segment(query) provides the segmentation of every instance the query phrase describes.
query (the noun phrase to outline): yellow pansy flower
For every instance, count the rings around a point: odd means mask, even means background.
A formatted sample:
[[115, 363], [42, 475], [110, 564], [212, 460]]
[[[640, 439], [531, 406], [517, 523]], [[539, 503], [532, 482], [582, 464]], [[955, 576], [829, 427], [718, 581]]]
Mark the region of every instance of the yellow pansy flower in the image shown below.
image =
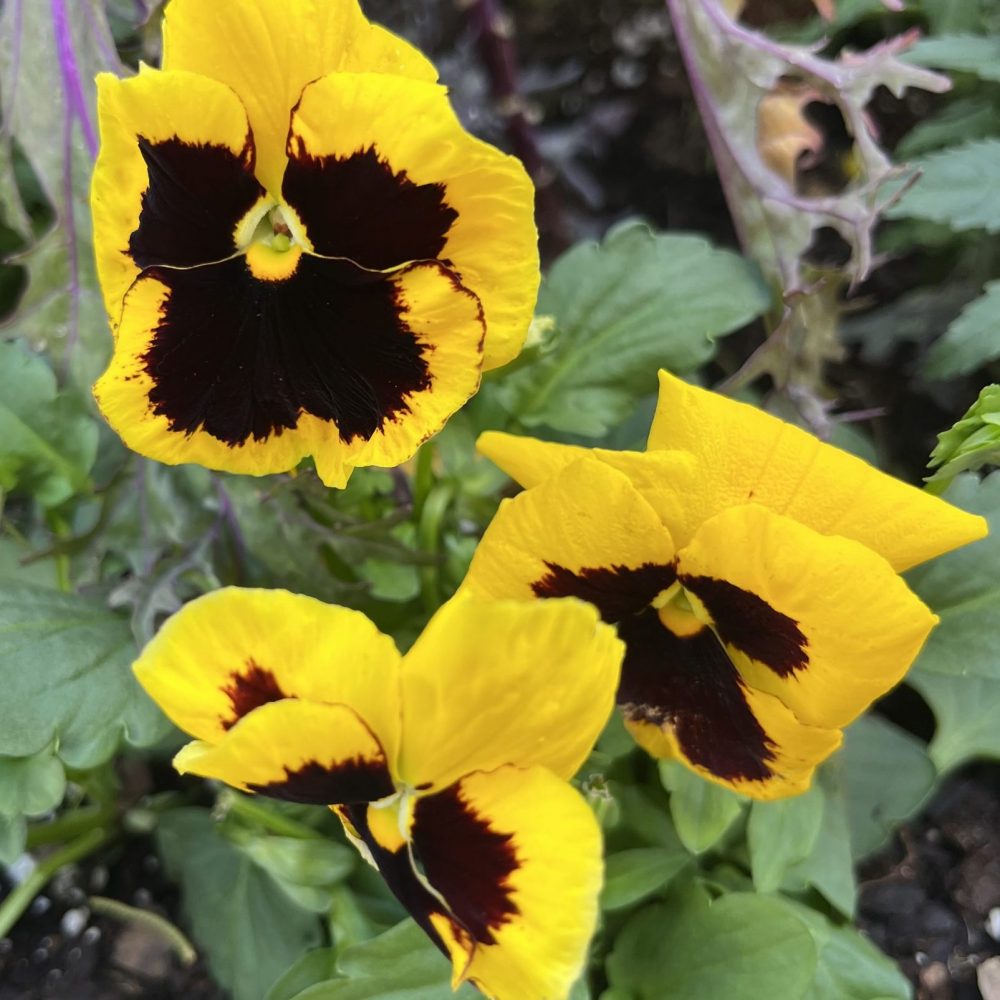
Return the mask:
[[519, 162], [464, 132], [432, 65], [407, 43], [366, 20], [354, 0], [170, 0], [165, 13], [163, 66], [122, 81], [105, 73], [97, 78], [101, 146], [92, 186], [94, 241], [101, 285], [115, 336], [114, 357], [94, 389], [101, 411], [131, 449], [168, 464], [193, 462], [217, 469], [259, 475], [289, 470], [310, 454], [324, 483], [342, 487], [355, 466], [401, 464], [477, 391], [482, 370], [505, 364], [519, 353], [532, 314], [539, 278], [532, 184]]
[[134, 667], [139, 681], [175, 724], [196, 738], [174, 758], [178, 770], [217, 779], [242, 790], [295, 802], [332, 805], [360, 851], [383, 875], [392, 891], [453, 964], [453, 985], [468, 979], [497, 1000], [561, 1000], [579, 976], [596, 920], [602, 869], [600, 832], [592, 811], [568, 780], [581, 766], [613, 708], [623, 645], [591, 606], [575, 599], [531, 603], [458, 598], [443, 606], [405, 656], [361, 613], [284, 591], [227, 588], [194, 600], [166, 622]]
[[491, 432], [480, 437], [479, 448], [527, 490], [502, 504], [474, 556], [463, 590], [482, 596], [525, 599], [572, 595], [591, 601], [627, 644], [617, 699], [630, 732], [654, 756], [677, 758], [704, 777], [759, 799], [779, 798], [806, 790], [817, 765], [840, 745], [842, 728], [904, 676], [937, 619], [906, 586], [898, 572], [986, 535], [986, 522], [880, 472], [856, 458], [754, 407], [690, 385], [663, 371], [657, 408], [645, 453], [579, 448]]

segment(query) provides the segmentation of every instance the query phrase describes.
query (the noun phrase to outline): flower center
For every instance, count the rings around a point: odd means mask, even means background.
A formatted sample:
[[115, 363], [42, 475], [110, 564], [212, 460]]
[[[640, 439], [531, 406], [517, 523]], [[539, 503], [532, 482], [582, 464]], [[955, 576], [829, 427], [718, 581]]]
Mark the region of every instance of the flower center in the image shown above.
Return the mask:
[[680, 637], [688, 637], [699, 634], [707, 623], [699, 613], [699, 603], [695, 597], [693, 601], [677, 580], [671, 587], [657, 595], [651, 605], [657, 610], [661, 623], [674, 634]]
[[275, 282], [286, 280], [292, 276], [297, 269], [303, 248], [295, 242], [291, 229], [279, 205], [274, 205], [260, 218], [246, 251], [246, 262], [251, 272], [258, 280]]

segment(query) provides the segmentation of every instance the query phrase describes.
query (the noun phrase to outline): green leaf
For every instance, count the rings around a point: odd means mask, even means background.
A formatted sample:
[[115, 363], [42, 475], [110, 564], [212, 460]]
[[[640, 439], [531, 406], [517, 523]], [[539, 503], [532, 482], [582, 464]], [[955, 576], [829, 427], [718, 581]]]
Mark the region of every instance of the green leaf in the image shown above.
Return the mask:
[[690, 855], [683, 849], [672, 851], [656, 848], [635, 848], [610, 855], [606, 860], [604, 885], [601, 898], [601, 906], [607, 910], [621, 909], [660, 891], [690, 860]]
[[134, 744], [149, 745], [167, 732], [167, 721], [134, 680], [130, 667], [138, 654], [127, 622], [101, 605], [70, 594], [11, 583], [0, 583], [0, 686], [5, 693], [0, 703], [0, 754], [18, 757], [31, 756], [54, 744], [61, 759], [75, 768], [93, 767], [107, 759], [117, 749], [123, 730]]
[[301, 887], [316, 888], [330, 887], [340, 882], [353, 871], [358, 853], [344, 845], [318, 838], [314, 839], [274, 836], [260, 836], [251, 838], [240, 845], [247, 855], [279, 882]]
[[328, 980], [336, 973], [336, 948], [317, 948], [302, 955], [274, 985], [263, 1000], [292, 1000], [309, 987]]
[[222, 985], [232, 993], [234, 1000], [258, 1000], [304, 951], [320, 943], [319, 921], [293, 904], [272, 878], [219, 833], [207, 810], [184, 808], [165, 813], [160, 819], [157, 834], [158, 843], [168, 874], [180, 883], [183, 908], [197, 944], [204, 950], [213, 973]]
[[19, 815], [40, 816], [56, 808], [62, 801], [66, 786], [66, 776], [62, 763], [48, 751], [27, 757], [0, 757], [0, 814], [10, 817]]
[[933, 712], [937, 725], [930, 747], [931, 758], [942, 773], [980, 756], [1000, 760], [1000, 731], [997, 708], [1000, 703], [1000, 681], [970, 676], [961, 678], [922, 670], [910, 673], [909, 681], [925, 697]]
[[946, 146], [954, 146], [966, 141], [996, 136], [1000, 131], [1000, 109], [982, 94], [978, 93], [973, 96], [951, 102], [941, 111], [932, 117], [917, 123], [896, 148], [896, 158], [902, 160], [915, 158]]
[[983, 388], [977, 400], [961, 419], [951, 428], [939, 435], [938, 443], [931, 456], [929, 466], [937, 470], [927, 481], [937, 485], [930, 489], [934, 492], [940, 492], [961, 472], [974, 471], [987, 464], [1000, 465], [1000, 385], [993, 384]]
[[950, 325], [942, 337], [933, 344], [926, 357], [924, 364], [924, 372], [928, 378], [947, 379], [969, 373], [1000, 356], [1000, 281], [992, 281], [985, 286], [985, 294], [971, 302]]
[[724, 836], [743, 810], [746, 800], [729, 790], [704, 779], [679, 763], [663, 760], [659, 765], [661, 781], [670, 794], [670, 811], [677, 834], [686, 848], [692, 853], [700, 854], [712, 847]]
[[897, 826], [914, 814], [934, 787], [936, 770], [923, 745], [904, 731], [877, 716], [869, 715], [861, 718], [845, 731], [845, 741], [839, 756], [843, 770], [843, 785], [854, 856], [859, 858], [870, 854], [883, 845]]
[[964, 509], [985, 516], [991, 525], [989, 537], [945, 555], [907, 573], [908, 583], [940, 618], [940, 623], [931, 634], [915, 665], [914, 672], [948, 675], [954, 678], [975, 676], [1000, 681], [1000, 657], [997, 653], [996, 637], [1000, 632], [1000, 575], [996, 572], [1000, 562], [1000, 473], [994, 473], [981, 482], [973, 475], [960, 475], [945, 494], [946, 499]]
[[836, 758], [820, 768], [817, 785], [824, 797], [823, 817], [816, 840], [808, 857], [787, 869], [783, 890], [797, 892], [811, 885], [833, 906], [846, 917], [853, 917], [856, 901], [856, 887], [850, 830], [848, 825], [846, 801], [842, 786], [843, 764]]
[[817, 969], [817, 949], [810, 931], [790, 906], [777, 898], [738, 893], [725, 895], [708, 905], [699, 896], [672, 894], [666, 903], [644, 908], [622, 930], [607, 961], [609, 979], [613, 988], [626, 990], [641, 1000], [730, 1000], [737, 998], [766, 997], [770, 1000], [803, 1000]]
[[747, 837], [754, 885], [758, 892], [769, 893], [776, 891], [782, 884], [787, 870], [793, 865], [806, 859], [810, 854], [819, 835], [824, 813], [824, 796], [819, 787], [815, 786], [801, 795], [772, 802], [754, 802], [750, 809], [747, 830]]
[[920, 179], [886, 215], [891, 218], [917, 217], [948, 224], [955, 230], [984, 228], [990, 232], [1000, 231], [1000, 139], [984, 139], [936, 153], [914, 163], [922, 172]]
[[451, 965], [413, 921], [406, 920], [377, 937], [344, 950], [337, 963], [337, 970], [342, 978], [313, 986], [297, 996], [294, 1000], [475, 1000], [481, 995], [468, 983], [453, 994], [450, 987]]
[[10, 865], [24, 853], [26, 843], [26, 823], [23, 816], [16, 816], [10, 817], [0, 814], [0, 864]]
[[715, 354], [714, 339], [751, 321], [769, 306], [769, 294], [753, 266], [735, 253], [715, 248], [702, 237], [682, 234], [654, 234], [644, 225], [632, 223], [615, 228], [601, 244], [581, 243], [554, 263], [540, 291], [537, 314], [555, 318], [556, 331], [534, 362], [506, 375], [498, 390], [508, 410], [527, 426], [547, 425], [553, 429], [597, 437], [628, 416], [639, 396], [656, 392], [656, 369], [663, 367], [679, 373], [694, 371]]
[[15, 485], [30, 492], [45, 506], [55, 506], [88, 486], [88, 474], [96, 456], [98, 428], [76, 395], [58, 393], [55, 376], [44, 360], [19, 343], [0, 343], [0, 461], [15, 470]]
[[912, 991], [909, 982], [890, 959], [851, 926], [836, 927], [820, 913], [803, 905], [793, 903], [795, 911], [810, 930], [819, 951], [819, 959], [814, 982], [806, 995], [806, 1000], [910, 1000]]
[[969, 34], [951, 34], [919, 40], [904, 56], [905, 61], [942, 70], [970, 73], [986, 80], [1000, 81], [1000, 38]]

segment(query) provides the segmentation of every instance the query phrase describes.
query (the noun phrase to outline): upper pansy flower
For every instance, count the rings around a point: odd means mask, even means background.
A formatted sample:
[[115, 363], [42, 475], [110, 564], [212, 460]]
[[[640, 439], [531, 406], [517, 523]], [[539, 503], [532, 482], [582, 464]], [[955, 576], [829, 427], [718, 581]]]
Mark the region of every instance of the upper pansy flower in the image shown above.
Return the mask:
[[406, 656], [361, 613], [286, 592], [228, 588], [197, 599], [168, 620], [134, 667], [141, 684], [177, 725], [197, 739], [174, 759], [177, 769], [220, 780], [240, 789], [289, 801], [333, 806], [361, 853], [381, 872], [394, 894], [453, 963], [455, 986], [467, 979], [497, 1000], [563, 1000], [581, 971], [596, 918], [602, 871], [600, 832], [593, 812], [567, 781], [581, 765], [613, 708], [623, 645], [590, 605], [574, 600], [537, 603], [454, 600], [440, 609]]
[[477, 390], [481, 371], [507, 363], [518, 354], [533, 311], [539, 276], [532, 184], [519, 162], [464, 132], [430, 63], [408, 44], [365, 19], [354, 0], [170, 0], [165, 16], [163, 70], [145, 69], [129, 80], [98, 76], [101, 146], [92, 187], [95, 250], [105, 302], [116, 336], [114, 357], [94, 391], [104, 415], [131, 448], [154, 459], [254, 474], [286, 471], [311, 454], [325, 483], [344, 486], [353, 466], [399, 464]]
[[521, 599], [573, 595], [592, 601], [606, 621], [615, 623], [627, 648], [617, 700], [636, 740], [654, 755], [678, 758], [706, 778], [758, 798], [778, 798], [807, 789], [816, 766], [841, 743], [841, 729], [903, 677], [937, 619], [909, 589], [897, 572], [986, 535], [985, 523], [760, 410], [695, 387], [661, 371], [659, 402], [645, 453], [591, 450], [488, 432], [480, 440], [479, 449], [528, 489], [502, 506], [477, 549], [463, 588], [473, 594]]

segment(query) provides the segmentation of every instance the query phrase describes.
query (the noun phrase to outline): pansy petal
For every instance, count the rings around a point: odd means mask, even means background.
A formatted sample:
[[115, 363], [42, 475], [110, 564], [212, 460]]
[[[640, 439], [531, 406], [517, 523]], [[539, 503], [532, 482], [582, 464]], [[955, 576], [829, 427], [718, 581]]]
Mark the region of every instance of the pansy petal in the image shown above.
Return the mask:
[[677, 758], [708, 779], [754, 798], [771, 799], [797, 794], [809, 787], [814, 768], [840, 745], [842, 735], [838, 730], [805, 725], [777, 697], [749, 688], [714, 634], [707, 628], [692, 634], [676, 635], [666, 627], [653, 609], [622, 622], [618, 630], [627, 647], [618, 699], [625, 713], [626, 724], [639, 744], [655, 756]]
[[[757, 408], [690, 385], [661, 370], [659, 400], [648, 443], [649, 450], [676, 449], [695, 455], [703, 475], [691, 484], [685, 500], [701, 522], [728, 507], [754, 502], [826, 534], [836, 534], [857, 540], [885, 557], [898, 572], [986, 535], [986, 522], [918, 489], [886, 475], [860, 460]], [[689, 539], [676, 536], [679, 547]]]
[[583, 762], [612, 711], [622, 648], [612, 628], [599, 622], [595, 609], [575, 600], [538, 602], [488, 601], [459, 596], [440, 608], [404, 659], [401, 677], [404, 734], [397, 773], [408, 784], [419, 789], [444, 788], [471, 770], [491, 770], [505, 764], [544, 765], [563, 777], [571, 777]]
[[321, 255], [347, 258], [367, 268], [386, 270], [416, 259], [443, 260], [482, 301], [486, 321], [485, 368], [505, 364], [519, 353], [533, 312], [539, 280], [537, 237], [533, 217], [533, 186], [520, 162], [464, 132], [442, 87], [389, 75], [336, 73], [308, 85], [294, 113], [289, 138], [289, 161], [283, 184], [283, 198], [295, 213], [309, 246]]
[[400, 717], [398, 683], [399, 654], [391, 638], [381, 633], [361, 612], [325, 604], [313, 598], [279, 590], [225, 588], [195, 599], [166, 621], [133, 667], [139, 681], [172, 721], [184, 731], [208, 743], [217, 743], [243, 718], [266, 704], [290, 698], [349, 705], [373, 732], [391, 759], [398, 744]]
[[188, 73], [167, 73], [149, 70], [125, 81], [104, 73], [97, 77], [101, 147], [93, 175], [92, 196], [95, 250], [100, 281], [113, 327], [117, 327], [125, 294], [143, 267], [158, 264], [182, 268], [224, 259], [236, 252], [238, 240], [265, 207], [263, 192], [254, 175], [254, 146], [245, 111], [234, 93], [220, 83]]
[[683, 588], [703, 605], [749, 685], [779, 697], [804, 723], [842, 728], [902, 678], [937, 620], [882, 557], [854, 540], [824, 535], [754, 504], [731, 508], [705, 522], [679, 556], [678, 571]]
[[593, 456], [593, 449], [544, 441], [538, 439], [495, 431], [487, 431], [480, 435], [476, 443], [476, 450], [491, 461], [519, 485], [526, 489], [537, 485], [578, 459]]
[[127, 296], [114, 358], [94, 390], [104, 416], [132, 450], [168, 464], [194, 462], [215, 469], [258, 475], [291, 470], [307, 455], [314, 455], [320, 476], [328, 485], [343, 486], [355, 465], [396, 465], [409, 458], [478, 389], [483, 328], [479, 303], [441, 264], [423, 263], [388, 276], [372, 276], [346, 263], [299, 255], [290, 274], [268, 281], [254, 260], [240, 257], [212, 266], [183, 270], [151, 267]]
[[178, 771], [215, 779], [242, 790], [292, 802], [320, 805], [373, 801], [393, 794], [395, 790], [386, 754], [378, 739], [355, 711], [343, 704], [328, 704], [286, 699], [263, 704], [241, 719], [218, 744], [195, 742], [184, 747], [173, 760]]
[[502, 503], [475, 553], [463, 587], [474, 593], [496, 598], [577, 597], [596, 605], [605, 621], [614, 622], [643, 609], [675, 582], [673, 542], [655, 513], [624, 476], [591, 456], [575, 461], [544, 482]]
[[285, 162], [285, 147], [290, 113], [307, 84], [330, 73], [367, 71], [396, 74], [416, 80], [435, 81], [438, 75], [430, 62], [405, 41], [367, 21], [355, 0], [184, 0], [170, 0], [163, 23], [163, 68], [171, 70], [187, 70], [217, 80], [232, 88], [246, 107], [258, 146], [258, 175], [271, 194], [278, 195]]
[[414, 852], [430, 885], [439, 893], [456, 919], [469, 931], [471, 942], [458, 941], [450, 948], [455, 969], [454, 987], [467, 977], [487, 996], [502, 1000], [558, 1000], [566, 997], [581, 972], [597, 916], [597, 900], [602, 878], [601, 837], [595, 817], [578, 792], [544, 768], [504, 767], [490, 773], [471, 774], [443, 792], [417, 799], [411, 831]]

